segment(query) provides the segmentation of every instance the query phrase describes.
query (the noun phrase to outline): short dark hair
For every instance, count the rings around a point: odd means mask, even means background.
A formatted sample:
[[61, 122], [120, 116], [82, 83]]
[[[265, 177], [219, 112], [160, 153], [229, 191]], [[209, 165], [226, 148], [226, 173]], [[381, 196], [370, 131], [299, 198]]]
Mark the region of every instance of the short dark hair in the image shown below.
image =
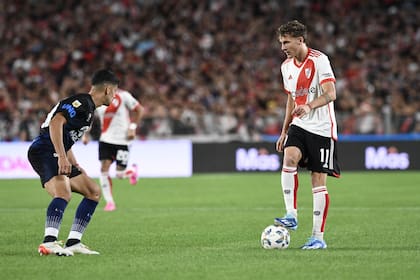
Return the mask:
[[119, 84], [119, 80], [118, 78], [111, 70], [107, 69], [99, 69], [101, 70], [97, 70], [93, 75], [91, 81], [92, 85], [99, 85], [105, 83], [109, 83], [114, 85], [118, 85]]
[[280, 36], [289, 35], [296, 38], [299, 37], [303, 37], [305, 42], [306, 40], [307, 34], [307, 30], [306, 26], [297, 20], [293, 20], [286, 23], [280, 26], [277, 31], [279, 37]]

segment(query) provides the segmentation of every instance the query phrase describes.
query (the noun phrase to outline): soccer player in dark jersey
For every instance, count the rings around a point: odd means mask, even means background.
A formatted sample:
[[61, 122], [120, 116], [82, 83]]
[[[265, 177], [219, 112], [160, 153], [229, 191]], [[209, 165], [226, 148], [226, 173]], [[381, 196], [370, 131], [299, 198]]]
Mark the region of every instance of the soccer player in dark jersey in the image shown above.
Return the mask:
[[[85, 254], [100, 254], [81, 243], [81, 239], [85, 230], [89, 223], [99, 201], [101, 190], [97, 183], [87, 175], [83, 169], [79, 166], [71, 148], [73, 144], [81, 138], [84, 133], [91, 125], [95, 109], [102, 105], [108, 106], [112, 101], [118, 86], [118, 79], [112, 71], [105, 69], [95, 71], [91, 81], [92, 85], [89, 93], [81, 93], [62, 100], [51, 110], [41, 127], [40, 135], [35, 138], [28, 151], [28, 158], [35, 171], [39, 174], [43, 188], [51, 195], [52, 199], [47, 209], [44, 238], [43, 243], [39, 245], [38, 251], [42, 255], [54, 254], [62, 256], [71, 256], [76, 253]], [[64, 212], [73, 192], [79, 193], [84, 196], [77, 209], [71, 229], [65, 244], [61, 244], [57, 240]]]

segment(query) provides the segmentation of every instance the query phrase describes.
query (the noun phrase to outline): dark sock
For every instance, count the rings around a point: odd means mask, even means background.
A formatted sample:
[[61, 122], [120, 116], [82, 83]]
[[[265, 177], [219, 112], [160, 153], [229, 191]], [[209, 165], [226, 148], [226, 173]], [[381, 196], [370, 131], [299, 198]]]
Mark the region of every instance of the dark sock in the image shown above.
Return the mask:
[[75, 244], [79, 242], [86, 228], [89, 223], [98, 203], [98, 202], [90, 199], [84, 198], [80, 203], [77, 209], [71, 230], [67, 241], [65, 246], [70, 246]]
[[[66, 207], [68, 203], [66, 200], [57, 197], [52, 200], [49, 205], [47, 209], [46, 216], [45, 228], [55, 228], [58, 233], [63, 218], [63, 214]], [[49, 235], [47, 234], [44, 238], [44, 242], [52, 242], [57, 240], [57, 236], [53, 235]]]

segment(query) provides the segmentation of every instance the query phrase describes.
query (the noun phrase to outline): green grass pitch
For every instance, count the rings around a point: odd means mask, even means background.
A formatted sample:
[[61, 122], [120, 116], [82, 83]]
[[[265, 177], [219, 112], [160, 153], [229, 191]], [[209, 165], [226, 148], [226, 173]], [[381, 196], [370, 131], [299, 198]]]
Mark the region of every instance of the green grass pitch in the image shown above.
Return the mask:
[[[261, 231], [272, 222], [274, 217], [284, 214], [279, 174], [227, 174], [195, 175], [189, 178], [140, 179], [138, 186], [130, 186], [126, 180], [114, 180], [114, 195], [118, 207], [117, 211], [109, 213], [102, 211], [105, 202], [101, 201], [82, 240], [93, 249], [100, 251], [101, 256], [89, 256], [77, 255], [73, 257], [39, 256], [36, 249], [42, 239], [46, 207], [51, 199], [36, 180], [0, 180], [0, 279], [217, 279], [365, 279], [420, 279], [420, 172], [345, 172], [340, 179], [328, 178], [328, 187], [331, 201], [325, 236], [328, 246], [327, 250], [303, 251], [299, 249], [311, 232], [312, 224], [312, 201], [309, 172], [300, 172], [300, 183], [298, 195], [299, 219], [299, 229], [291, 234], [291, 246], [285, 250], [263, 250], [259, 244]], [[59, 238], [66, 239], [75, 210], [81, 197], [75, 193], [66, 211]]]

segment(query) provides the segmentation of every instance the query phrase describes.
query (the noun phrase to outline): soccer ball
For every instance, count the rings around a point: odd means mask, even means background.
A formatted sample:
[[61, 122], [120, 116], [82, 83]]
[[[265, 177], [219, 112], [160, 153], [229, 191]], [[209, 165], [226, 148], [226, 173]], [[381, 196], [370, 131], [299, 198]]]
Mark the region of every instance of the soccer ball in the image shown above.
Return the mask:
[[264, 249], [285, 249], [289, 246], [290, 240], [290, 236], [289, 231], [285, 228], [280, 226], [270, 225], [264, 229], [261, 235], [261, 244]]

